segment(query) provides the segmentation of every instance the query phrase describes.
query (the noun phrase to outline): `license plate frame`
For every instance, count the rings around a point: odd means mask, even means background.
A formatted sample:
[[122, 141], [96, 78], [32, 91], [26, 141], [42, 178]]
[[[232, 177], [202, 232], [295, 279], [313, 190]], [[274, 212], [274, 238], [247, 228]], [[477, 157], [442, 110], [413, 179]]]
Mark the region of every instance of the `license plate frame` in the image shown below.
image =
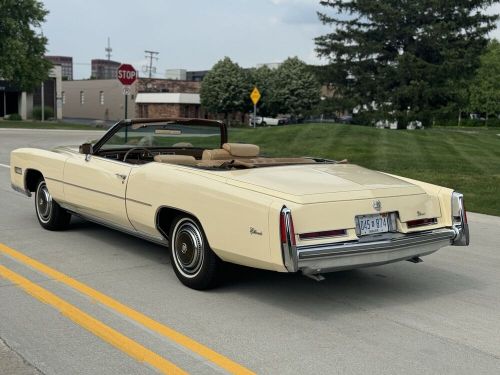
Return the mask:
[[392, 231], [391, 218], [391, 213], [379, 213], [375, 214], [357, 215], [356, 218], [356, 233], [360, 236], [367, 236], [388, 233]]

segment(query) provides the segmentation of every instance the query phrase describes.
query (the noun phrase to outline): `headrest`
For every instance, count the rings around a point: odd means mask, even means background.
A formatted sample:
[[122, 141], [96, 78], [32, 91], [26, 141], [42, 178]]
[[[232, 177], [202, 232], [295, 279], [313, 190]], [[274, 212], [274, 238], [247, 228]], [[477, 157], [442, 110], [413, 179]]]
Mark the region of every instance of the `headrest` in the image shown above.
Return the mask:
[[260, 151], [260, 147], [256, 145], [250, 144], [230, 143], [223, 144], [223, 149], [229, 152], [232, 156], [241, 157], [255, 157], [259, 155]]

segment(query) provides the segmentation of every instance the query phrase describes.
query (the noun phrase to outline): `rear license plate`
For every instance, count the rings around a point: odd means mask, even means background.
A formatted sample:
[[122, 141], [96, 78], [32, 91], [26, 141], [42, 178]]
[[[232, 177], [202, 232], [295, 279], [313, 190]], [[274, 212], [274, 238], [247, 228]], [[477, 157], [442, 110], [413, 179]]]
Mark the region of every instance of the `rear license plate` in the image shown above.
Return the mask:
[[357, 225], [358, 233], [361, 235], [365, 235], [381, 233], [385, 233], [389, 231], [389, 214], [373, 214], [371, 215], [364, 215], [356, 216]]

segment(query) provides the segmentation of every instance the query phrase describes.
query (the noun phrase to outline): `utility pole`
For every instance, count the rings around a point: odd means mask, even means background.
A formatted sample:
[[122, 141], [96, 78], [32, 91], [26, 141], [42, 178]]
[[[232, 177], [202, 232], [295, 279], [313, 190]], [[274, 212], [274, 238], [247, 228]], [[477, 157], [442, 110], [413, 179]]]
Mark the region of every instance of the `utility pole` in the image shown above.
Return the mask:
[[45, 118], [45, 110], [44, 87], [44, 81], [42, 81], [41, 86], [41, 121], [44, 122]]
[[153, 51], [145, 50], [146, 57], [149, 61], [149, 65], [147, 66], [143, 66], [143, 70], [147, 73], [150, 79], [152, 78], [153, 73], [156, 73], [156, 67], [153, 66], [153, 59], [157, 61], [158, 61], [158, 58], [159, 52]]
[[112, 49], [110, 43], [110, 39], [108, 36], [107, 41], [107, 47], [105, 49], [106, 54], [107, 58], [108, 62], [109, 61], [112, 55], [111, 52], [112, 54]]

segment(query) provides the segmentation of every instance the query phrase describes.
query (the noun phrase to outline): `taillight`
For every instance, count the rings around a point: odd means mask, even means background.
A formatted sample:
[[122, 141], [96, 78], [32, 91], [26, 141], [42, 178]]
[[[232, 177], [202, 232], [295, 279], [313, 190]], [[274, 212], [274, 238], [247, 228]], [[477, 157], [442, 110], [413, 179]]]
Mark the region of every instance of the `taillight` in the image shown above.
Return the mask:
[[285, 213], [282, 209], [280, 217], [280, 224], [281, 242], [282, 244], [286, 244], [287, 242], [286, 223]]
[[425, 226], [433, 225], [437, 224], [437, 220], [436, 218], [433, 218], [429, 219], [421, 219], [409, 221], [407, 223], [407, 227], [409, 228], [413, 228]]
[[294, 246], [296, 245], [295, 233], [294, 228], [291, 212], [288, 208], [284, 207], [281, 211], [280, 218], [280, 229], [281, 243]]
[[302, 233], [298, 235], [301, 240], [316, 239], [331, 237], [335, 237], [344, 236], [347, 234], [346, 230], [331, 230], [327, 231], [314, 232], [306, 233]]

